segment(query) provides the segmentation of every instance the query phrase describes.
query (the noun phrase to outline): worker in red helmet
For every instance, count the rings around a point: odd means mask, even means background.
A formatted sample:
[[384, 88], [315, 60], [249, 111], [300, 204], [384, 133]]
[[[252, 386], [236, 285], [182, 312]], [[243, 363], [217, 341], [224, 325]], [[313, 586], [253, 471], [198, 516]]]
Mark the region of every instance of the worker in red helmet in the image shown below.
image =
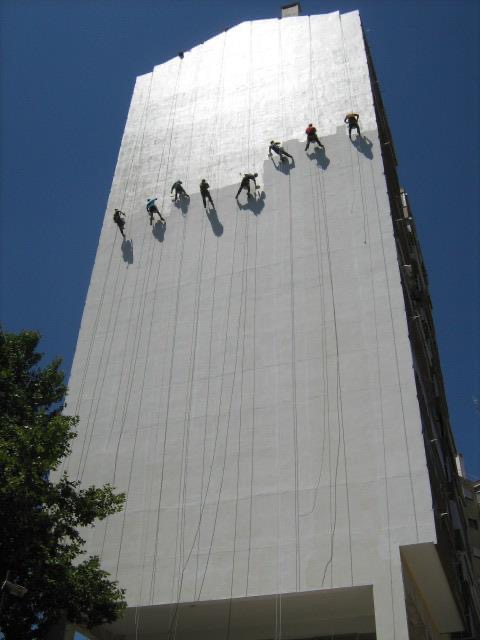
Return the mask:
[[316, 128], [314, 127], [312, 123], [310, 123], [306, 129], [305, 134], [306, 132], [307, 138], [307, 143], [305, 149], [305, 151], [307, 151], [310, 145], [310, 143], [315, 143], [319, 145], [322, 149], [325, 149], [324, 145], [323, 145], [318, 137]]

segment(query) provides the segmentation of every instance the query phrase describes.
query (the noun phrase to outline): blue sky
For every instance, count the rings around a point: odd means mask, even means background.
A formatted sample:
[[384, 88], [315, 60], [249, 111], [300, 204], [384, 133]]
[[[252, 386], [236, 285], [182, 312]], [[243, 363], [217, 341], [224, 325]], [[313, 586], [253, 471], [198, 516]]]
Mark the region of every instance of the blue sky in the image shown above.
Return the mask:
[[[227, 2], [220, 0], [0, 0], [1, 107], [0, 116], [0, 226], [0, 319], [6, 330], [35, 329], [43, 333], [42, 345], [48, 359], [59, 354], [64, 360], [64, 370], [69, 372], [110, 185], [136, 76], [228, 28], [245, 20], [278, 17], [282, 0], [247, 0]], [[479, 117], [480, 3], [476, 0], [363, 0], [353, 1], [302, 0], [303, 14], [359, 9], [373, 55], [396, 148], [401, 182], [408, 192], [415, 217], [429, 277], [434, 316], [452, 424], [458, 449], [464, 453], [469, 474], [480, 477], [480, 416], [472, 399], [480, 396], [480, 294]]]

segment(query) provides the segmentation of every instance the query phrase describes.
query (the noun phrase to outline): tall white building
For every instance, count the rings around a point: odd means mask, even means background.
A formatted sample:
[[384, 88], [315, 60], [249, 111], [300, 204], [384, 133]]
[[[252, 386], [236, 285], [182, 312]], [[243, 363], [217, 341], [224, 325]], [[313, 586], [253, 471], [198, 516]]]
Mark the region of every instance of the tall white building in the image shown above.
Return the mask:
[[[396, 182], [394, 152], [358, 13], [330, 14], [245, 22], [137, 78], [100, 239], [70, 379], [69, 411], [80, 416], [79, 435], [64, 469], [87, 485], [110, 483], [128, 495], [125, 510], [85, 533], [88, 549], [127, 591], [129, 609], [123, 620], [91, 637], [152, 640], [357, 638], [370, 639], [443, 638], [467, 628], [463, 605], [442, 546], [443, 527], [453, 526], [452, 509], [437, 502], [428, 442], [436, 440], [444, 458], [442, 470], [448, 475], [451, 438], [430, 317], [424, 272], [406, 197]], [[235, 195], [243, 172], [259, 172], [256, 198]], [[281, 140], [295, 161], [282, 164], [266, 155], [271, 139]], [[206, 216], [198, 189], [202, 177], [209, 183], [216, 209]], [[350, 141], [344, 119], [348, 111], [358, 112], [362, 136]], [[144, 204], [153, 196], [168, 221], [150, 224]], [[305, 127], [314, 122], [326, 151], [313, 145], [305, 152]], [[176, 205], [170, 199], [171, 184], [180, 178], [190, 197]], [[127, 214], [124, 242], [111, 219], [116, 206]], [[428, 348], [436, 375], [422, 373], [423, 350]], [[435, 383], [442, 427], [433, 411]]]

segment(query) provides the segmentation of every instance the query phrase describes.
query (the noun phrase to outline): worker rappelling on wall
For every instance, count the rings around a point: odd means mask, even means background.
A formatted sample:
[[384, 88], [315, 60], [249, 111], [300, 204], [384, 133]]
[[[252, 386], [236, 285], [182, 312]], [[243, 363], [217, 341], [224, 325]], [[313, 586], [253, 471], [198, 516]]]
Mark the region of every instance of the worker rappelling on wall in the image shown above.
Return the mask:
[[203, 203], [204, 208], [207, 210], [207, 206], [206, 202], [208, 200], [211, 204], [212, 208], [214, 208], [214, 204], [210, 194], [209, 189], [210, 186], [207, 181], [203, 178], [199, 186], [200, 189], [200, 193], [202, 197]]
[[288, 162], [287, 157], [292, 159], [294, 163], [294, 157], [288, 153], [281, 144], [282, 143], [271, 140], [269, 148], [269, 154], [268, 152], [269, 157], [272, 157], [272, 151], [279, 155], [281, 162]]
[[146, 209], [150, 217], [150, 225], [154, 224], [153, 223], [153, 213], [157, 213], [159, 217], [162, 224], [166, 224], [166, 220], [160, 212], [155, 204], [157, 198], [153, 198], [155, 199], [147, 199]]
[[360, 128], [358, 124], [359, 114], [351, 112], [345, 116], [344, 122], [348, 124], [349, 130], [349, 137], [351, 141], [351, 138], [352, 130], [356, 129], [357, 133], [357, 136], [361, 136]]
[[[257, 192], [260, 188], [256, 181], [259, 173], [244, 173], [241, 182], [235, 197], [237, 201], [242, 190], [246, 190], [248, 202], [254, 197], [257, 202]], [[280, 141], [271, 140], [268, 151], [268, 156], [273, 159], [273, 152], [279, 157], [281, 163], [287, 163], [286, 169], [295, 166], [295, 161], [292, 155], [287, 152]], [[359, 113], [350, 112], [345, 115], [344, 121], [348, 126], [350, 140], [352, 140], [352, 131], [356, 130], [357, 134], [356, 138], [352, 141], [355, 145], [357, 140], [361, 143], [369, 141], [361, 135], [359, 124]], [[177, 180], [172, 184], [170, 192], [173, 202], [185, 202], [185, 208], [190, 200], [190, 196], [186, 191], [181, 180]], [[200, 183], [199, 188], [205, 210], [208, 214], [216, 208], [209, 190], [210, 186], [204, 177]], [[318, 136], [316, 127], [310, 122], [305, 131], [307, 138], [305, 149], [307, 151], [311, 143], [318, 145], [323, 152], [325, 147]], [[166, 220], [156, 205], [157, 198], [149, 198], [145, 206], [150, 218], [150, 225], [153, 225], [153, 215], [157, 214], [162, 225], [166, 225]], [[113, 218], [124, 239], [125, 214], [116, 208]], [[361, 151], [371, 159], [371, 151], [368, 155], [362, 146]], [[255, 195], [251, 193], [251, 181], [254, 185]], [[261, 200], [265, 197], [263, 192]], [[208, 202], [211, 207], [206, 207]], [[293, 160], [290, 164], [288, 159]], [[240, 207], [245, 208], [246, 204]], [[281, 165], [276, 165], [278, 169]]]
[[186, 192], [182, 185], [182, 180], [178, 180], [172, 185], [170, 193], [174, 192], [174, 196], [173, 201], [176, 202], [178, 197], [179, 198], [187, 198], [189, 199], [190, 197]]
[[114, 222], [115, 222], [119, 229], [123, 237], [124, 239], [125, 237], [124, 229], [125, 225], [125, 213], [116, 208], [113, 217]]
[[315, 128], [311, 122], [307, 127], [305, 132], [307, 136], [307, 143], [305, 147], [305, 151], [307, 151], [311, 143], [316, 143], [324, 150], [325, 148], [318, 137], [316, 126]]
[[247, 191], [247, 199], [252, 197], [250, 189], [250, 180], [254, 183], [256, 191], [261, 186], [257, 185], [256, 178], [258, 177], [258, 173], [251, 174], [246, 172], [243, 177], [241, 182], [237, 193], [235, 197], [237, 200], [241, 191], [244, 189]]

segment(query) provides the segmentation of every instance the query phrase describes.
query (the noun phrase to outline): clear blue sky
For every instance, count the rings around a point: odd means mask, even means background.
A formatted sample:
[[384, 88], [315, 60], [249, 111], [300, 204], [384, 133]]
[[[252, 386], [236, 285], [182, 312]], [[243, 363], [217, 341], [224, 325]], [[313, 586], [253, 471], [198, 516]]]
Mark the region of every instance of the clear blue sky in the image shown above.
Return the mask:
[[[135, 78], [160, 63], [245, 20], [278, 17], [283, 0], [0, 0], [1, 106], [0, 118], [1, 210], [1, 321], [5, 330], [39, 329], [47, 357], [63, 356], [65, 372], [69, 373], [98, 239]], [[374, 58], [395, 143], [401, 181], [409, 194], [429, 275], [435, 322], [453, 427], [458, 449], [464, 453], [469, 473], [480, 478], [480, 413], [475, 410], [472, 397], [480, 397], [480, 295], [479, 116], [480, 4], [477, 0], [302, 0], [303, 14], [359, 9]]]

